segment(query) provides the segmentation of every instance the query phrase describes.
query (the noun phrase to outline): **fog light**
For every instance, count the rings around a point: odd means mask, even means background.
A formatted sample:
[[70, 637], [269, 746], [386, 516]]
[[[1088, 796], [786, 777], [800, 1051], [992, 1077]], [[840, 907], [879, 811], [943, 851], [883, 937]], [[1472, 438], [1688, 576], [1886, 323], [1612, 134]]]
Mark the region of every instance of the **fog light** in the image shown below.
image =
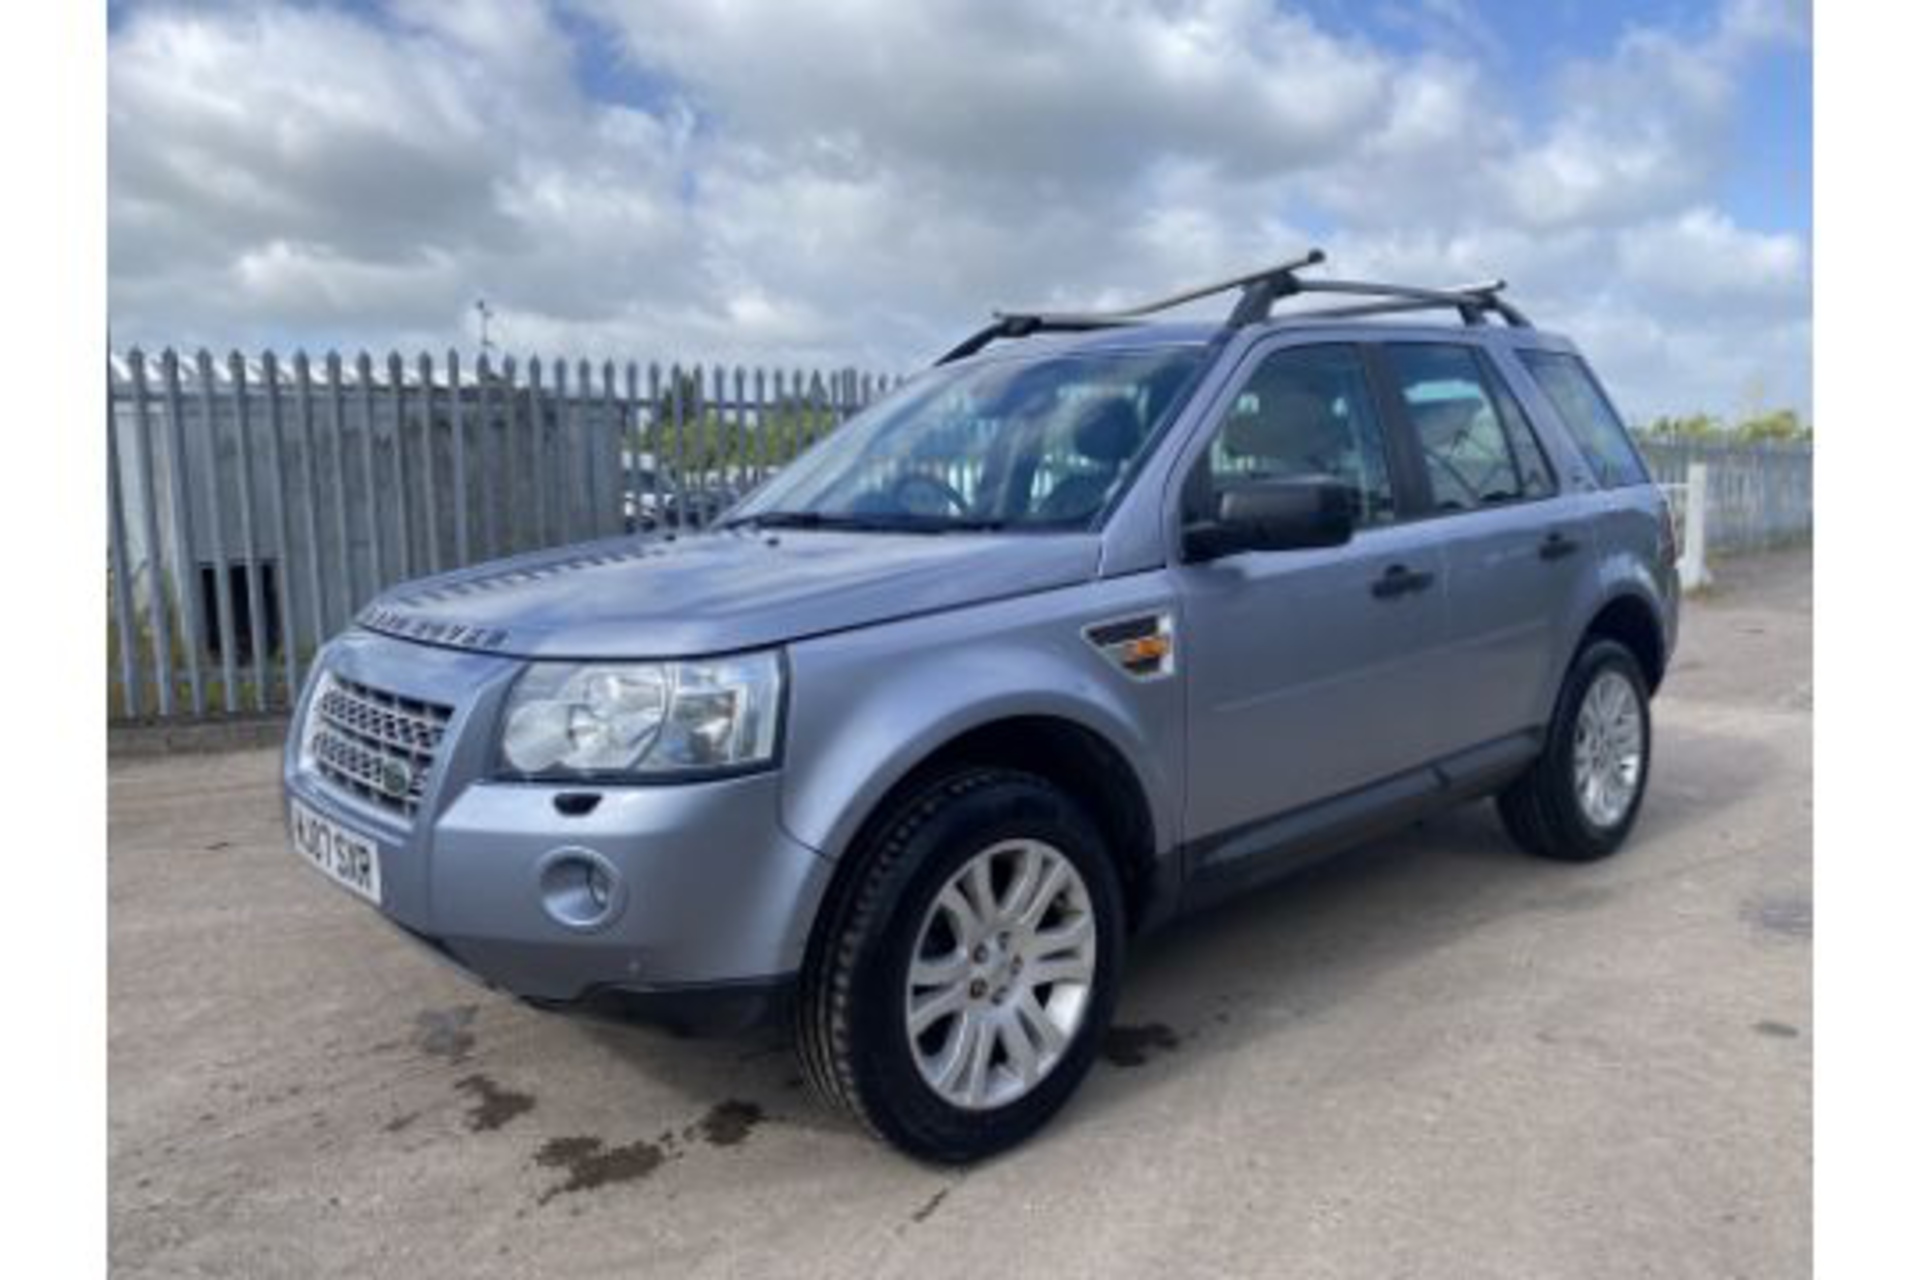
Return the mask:
[[624, 881], [615, 867], [601, 855], [586, 848], [570, 847], [554, 850], [541, 859], [538, 868], [538, 888], [543, 908], [553, 920], [571, 929], [587, 932], [605, 928], [621, 915], [626, 897]]

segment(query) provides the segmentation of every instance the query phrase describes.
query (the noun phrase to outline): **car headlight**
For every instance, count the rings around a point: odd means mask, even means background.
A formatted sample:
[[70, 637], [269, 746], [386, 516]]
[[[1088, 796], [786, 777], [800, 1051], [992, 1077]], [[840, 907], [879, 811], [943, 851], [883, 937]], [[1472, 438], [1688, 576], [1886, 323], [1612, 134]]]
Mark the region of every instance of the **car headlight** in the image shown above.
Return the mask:
[[718, 659], [653, 663], [534, 663], [522, 673], [509, 698], [501, 727], [501, 755], [508, 769], [521, 776], [548, 777], [621, 775], [652, 776], [741, 768], [771, 761], [776, 749], [782, 674], [777, 654], [766, 652]]

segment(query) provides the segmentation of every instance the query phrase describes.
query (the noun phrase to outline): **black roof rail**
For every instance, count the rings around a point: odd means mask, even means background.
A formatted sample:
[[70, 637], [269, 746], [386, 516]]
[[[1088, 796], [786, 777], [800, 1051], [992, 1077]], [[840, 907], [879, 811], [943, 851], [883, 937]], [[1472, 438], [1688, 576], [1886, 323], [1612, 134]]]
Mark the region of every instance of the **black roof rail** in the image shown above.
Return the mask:
[[942, 365], [973, 355], [996, 340], [1050, 332], [1084, 332], [1136, 324], [1149, 315], [1237, 288], [1241, 293], [1225, 324], [1230, 329], [1270, 321], [1274, 304], [1284, 298], [1308, 294], [1332, 294], [1375, 300], [1283, 316], [1282, 320], [1323, 320], [1438, 309], [1456, 310], [1466, 325], [1483, 324], [1488, 311], [1498, 315], [1510, 327], [1531, 328], [1531, 322], [1516, 308], [1498, 295], [1507, 287], [1503, 279], [1450, 288], [1432, 288], [1352, 280], [1301, 279], [1296, 272], [1325, 262], [1325, 254], [1316, 248], [1293, 260], [1129, 307], [1105, 311], [1069, 313], [995, 311], [993, 323], [973, 334], [935, 362]]

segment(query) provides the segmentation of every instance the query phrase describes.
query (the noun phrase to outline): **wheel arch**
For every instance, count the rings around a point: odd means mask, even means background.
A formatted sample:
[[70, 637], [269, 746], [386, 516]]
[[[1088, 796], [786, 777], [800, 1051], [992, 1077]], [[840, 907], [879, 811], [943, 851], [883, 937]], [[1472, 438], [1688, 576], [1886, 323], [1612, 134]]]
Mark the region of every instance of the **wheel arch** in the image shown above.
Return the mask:
[[[1154, 812], [1145, 783], [1125, 752], [1104, 733], [1075, 718], [1053, 712], [1007, 714], [959, 729], [925, 751], [868, 805], [853, 824], [827, 890], [827, 904], [835, 903], [859, 874], [860, 851], [870, 846], [872, 835], [902, 803], [948, 773], [972, 767], [1000, 767], [1033, 774], [1060, 788], [1084, 808], [1113, 853], [1121, 879], [1130, 930], [1159, 917], [1174, 895], [1159, 849]], [[834, 918], [830, 906], [819, 913], [818, 921]]]
[[1670, 655], [1668, 641], [1657, 607], [1641, 593], [1630, 588], [1614, 592], [1595, 609], [1582, 630], [1574, 652], [1574, 658], [1593, 639], [1604, 638], [1616, 641], [1629, 650], [1639, 663], [1649, 694], [1658, 690], [1666, 672]]

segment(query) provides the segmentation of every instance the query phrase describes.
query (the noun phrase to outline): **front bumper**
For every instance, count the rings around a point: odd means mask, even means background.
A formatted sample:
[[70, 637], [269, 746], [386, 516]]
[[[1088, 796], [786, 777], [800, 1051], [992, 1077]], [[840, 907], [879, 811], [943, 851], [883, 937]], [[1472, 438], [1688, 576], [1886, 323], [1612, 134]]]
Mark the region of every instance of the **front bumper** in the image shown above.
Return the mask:
[[[418, 812], [409, 819], [341, 791], [301, 767], [297, 744], [307, 708], [301, 706], [282, 772], [287, 795], [376, 843], [381, 861], [382, 914], [487, 984], [543, 1004], [581, 1004], [594, 1008], [696, 1005], [702, 992], [735, 1006], [743, 994], [776, 997], [801, 966], [807, 935], [832, 868], [824, 858], [787, 834], [780, 821], [780, 778], [774, 771], [681, 785], [575, 786], [495, 781], [487, 776], [493, 722], [517, 663], [355, 633], [328, 647], [326, 665], [357, 682], [455, 707]], [[551, 863], [584, 854], [608, 869], [615, 881], [611, 916], [582, 928], [551, 907]]]

